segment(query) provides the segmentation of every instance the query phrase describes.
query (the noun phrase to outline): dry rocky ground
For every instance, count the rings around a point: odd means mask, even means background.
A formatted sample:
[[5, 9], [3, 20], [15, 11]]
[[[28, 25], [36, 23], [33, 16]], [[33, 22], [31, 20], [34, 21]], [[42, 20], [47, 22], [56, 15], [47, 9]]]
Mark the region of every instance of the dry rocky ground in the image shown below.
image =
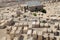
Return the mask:
[[[59, 10], [60, 12], [60, 2], [56, 2], [58, 3], [49, 3], [45, 4], [44, 10], [45, 8], [47, 12], [43, 17], [45, 18], [46, 16], [55, 15], [59, 16], [60, 15], [59, 12], [60, 14]], [[11, 17], [9, 17], [8, 16], [11, 16], [9, 15], [11, 14], [8, 14], [9, 13], [11, 13], [12, 16], [13, 13], [15, 16], [14, 12], [15, 14], [14, 10], [15, 12], [18, 8], [19, 10], [19, 7], [15, 7], [17, 6], [19, 5], [17, 5], [15, 6], [9, 7], [4, 8], [0, 8], [0, 11], [1, 15], [3, 12], [4, 14], [7, 13], [7, 14], [7, 19]], [[5, 36], [7, 35], [6, 32], [6, 28], [4, 29], [0, 29], [0, 39]], [[5, 9], [10, 8], [10, 10], [11, 11], [8, 11]], [[1, 18], [0, 17], [0, 19], [1, 19]], [[5, 20], [5, 19], [4, 18], [4, 20]], [[53, 28], [52, 27], [52, 29], [53, 29]], [[9, 9], [8, 9], [8, 10], [9, 10]], [[59, 18], [60, 18], [60, 17], [59, 17]]]

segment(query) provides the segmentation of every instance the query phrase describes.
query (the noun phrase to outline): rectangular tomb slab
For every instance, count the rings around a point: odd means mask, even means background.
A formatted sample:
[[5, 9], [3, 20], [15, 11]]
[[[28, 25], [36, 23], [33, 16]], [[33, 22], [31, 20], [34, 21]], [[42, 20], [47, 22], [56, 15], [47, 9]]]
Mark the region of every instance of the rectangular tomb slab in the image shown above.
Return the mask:
[[31, 37], [32, 31], [33, 30], [28, 30], [27, 33], [27, 35], [30, 35]]
[[26, 34], [28, 30], [28, 27], [24, 27], [23, 32], [24, 33]]
[[15, 35], [15, 33], [17, 29], [17, 27], [12, 27], [12, 29], [10, 33], [10, 37], [11, 35], [12, 39]]
[[15, 33], [15, 36], [20, 36], [22, 32], [22, 27], [18, 27], [18, 28]]

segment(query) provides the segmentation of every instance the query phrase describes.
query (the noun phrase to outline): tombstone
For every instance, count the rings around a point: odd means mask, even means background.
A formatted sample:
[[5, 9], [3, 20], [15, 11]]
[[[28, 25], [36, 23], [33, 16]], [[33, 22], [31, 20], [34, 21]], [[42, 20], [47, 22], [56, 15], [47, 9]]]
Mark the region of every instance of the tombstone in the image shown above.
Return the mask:
[[13, 39], [15, 35], [15, 33], [17, 29], [17, 27], [12, 27], [12, 29], [10, 33], [11, 38]]
[[26, 34], [28, 30], [28, 27], [24, 27], [23, 32], [23, 34]]
[[42, 31], [38, 32], [38, 40], [42, 40], [43, 39], [42, 36], [42, 32], [40, 32]]
[[22, 32], [22, 27], [18, 27], [18, 28], [15, 33], [15, 36], [20, 36]]
[[29, 38], [32, 34], [32, 30], [28, 30], [27, 33], [27, 34]]
[[42, 36], [46, 39], [44, 40], [49, 40], [48, 34], [46, 33]]
[[34, 29], [32, 34], [33, 36], [33, 40], [37, 40], [37, 33]]
[[54, 40], [54, 34], [50, 34], [50, 36], [49, 34], [50, 40]]

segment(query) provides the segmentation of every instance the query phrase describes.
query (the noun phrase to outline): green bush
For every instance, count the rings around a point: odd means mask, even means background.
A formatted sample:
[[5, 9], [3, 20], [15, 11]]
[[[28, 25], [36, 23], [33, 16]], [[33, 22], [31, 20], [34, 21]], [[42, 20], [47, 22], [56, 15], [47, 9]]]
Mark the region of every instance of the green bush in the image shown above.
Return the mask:
[[37, 14], [35, 13], [32, 15], [37, 16]]
[[46, 13], [46, 10], [44, 9], [39, 10], [44, 13]]

